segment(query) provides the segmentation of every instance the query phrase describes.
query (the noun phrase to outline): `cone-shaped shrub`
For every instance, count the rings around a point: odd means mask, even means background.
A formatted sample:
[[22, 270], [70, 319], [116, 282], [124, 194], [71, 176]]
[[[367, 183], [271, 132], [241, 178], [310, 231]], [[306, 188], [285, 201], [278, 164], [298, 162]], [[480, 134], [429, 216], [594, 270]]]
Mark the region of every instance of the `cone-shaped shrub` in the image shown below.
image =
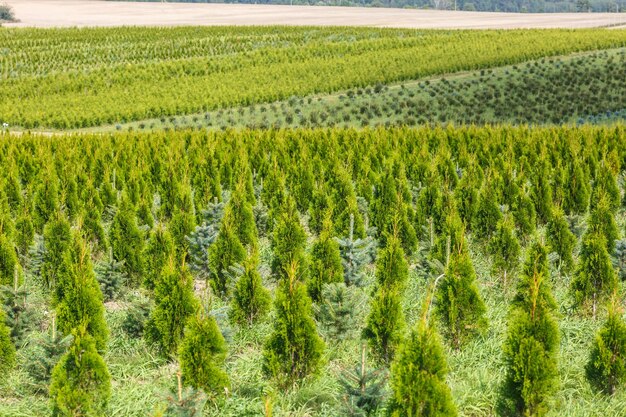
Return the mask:
[[14, 275], [17, 267], [19, 268], [17, 253], [14, 246], [5, 235], [0, 232], [0, 285], [12, 285], [14, 280]]
[[33, 220], [37, 231], [41, 233], [45, 224], [49, 221], [58, 210], [59, 206], [58, 195], [58, 182], [56, 174], [50, 173], [50, 176], [41, 182], [34, 197], [33, 210]]
[[322, 289], [325, 284], [343, 282], [343, 269], [339, 246], [338, 242], [332, 238], [332, 223], [328, 216], [324, 223], [324, 227], [319, 237], [313, 244], [310, 257], [311, 262], [310, 265], [309, 280], [307, 287], [310, 295], [314, 302], [319, 302], [322, 298]]
[[228, 377], [223, 368], [227, 350], [227, 346], [214, 317], [204, 312], [197, 312], [188, 319], [179, 351], [179, 358], [183, 381], [184, 385], [203, 390], [207, 394], [213, 396], [221, 394], [229, 384]]
[[161, 354], [166, 357], [170, 357], [176, 353], [180, 342], [184, 334], [184, 327], [187, 320], [196, 310], [197, 302], [193, 293], [193, 279], [185, 266], [176, 266], [171, 258], [163, 269], [155, 285], [154, 293], [155, 305], [147, 324], [145, 335], [149, 342], [155, 343]]
[[6, 377], [7, 373], [15, 364], [15, 347], [11, 339], [10, 330], [5, 321], [5, 312], [0, 307], [0, 382]]
[[307, 376], [316, 373], [319, 368], [324, 347], [324, 343], [318, 334], [316, 326], [312, 316], [311, 302], [301, 278], [297, 277], [298, 266], [293, 262], [287, 269], [285, 279], [280, 280], [275, 301], [276, 318], [273, 331], [265, 345], [263, 367], [264, 373], [275, 380], [281, 387], [287, 387], [301, 380]]
[[111, 392], [110, 374], [104, 361], [96, 347], [96, 342], [88, 332], [85, 326], [80, 326], [73, 331], [73, 341], [67, 353], [62, 356], [52, 373], [50, 391], [53, 417], [89, 416], [97, 417], [106, 415], [107, 407]]
[[504, 274], [504, 282], [506, 286], [506, 277], [517, 269], [519, 265], [520, 245], [514, 232], [514, 224], [507, 218], [502, 219], [504, 220], [499, 221], [495, 231], [489, 243], [489, 251], [493, 256], [493, 268], [495, 272]]
[[123, 198], [119, 208], [113, 219], [110, 229], [109, 236], [109, 240], [113, 251], [113, 255], [117, 261], [123, 261], [125, 270], [129, 278], [130, 284], [139, 284], [144, 270], [144, 265], [142, 253], [143, 249], [143, 237], [141, 232], [138, 227], [134, 210], [128, 198]]
[[72, 237], [69, 223], [65, 217], [59, 215], [54, 218], [45, 226], [43, 234], [45, 251], [41, 268], [41, 275], [45, 287], [53, 290], [57, 280], [58, 270], [62, 263], [64, 255], [70, 246], [72, 241]]
[[[147, 244], [144, 249], [143, 256], [145, 265], [144, 282], [144, 286], [149, 289], [154, 289], [155, 283], [157, 282], [163, 268], [171, 258], [175, 257], [175, 245], [173, 239], [168, 231], [160, 223], [156, 228], [151, 231]], [[208, 260], [208, 253], [205, 253], [205, 256]]]
[[563, 208], [566, 214], [584, 214], [587, 210], [590, 198], [590, 189], [589, 180], [582, 167], [582, 163], [575, 157], [568, 166], [567, 181], [563, 188], [564, 193]]
[[34, 240], [35, 231], [33, 223], [30, 214], [24, 213], [16, 220], [15, 227], [15, 241], [17, 252], [23, 260], [27, 255], [30, 247]]
[[245, 182], [240, 182], [229, 200], [224, 213], [225, 221], [229, 222], [234, 227], [234, 231], [239, 240], [244, 247], [255, 247], [257, 244], [257, 229], [252, 206], [246, 194]]
[[559, 207], [554, 207], [547, 225], [547, 243], [551, 252], [555, 252], [559, 257], [561, 267], [565, 273], [571, 272], [574, 266], [573, 253], [576, 243], [576, 236], [570, 231], [568, 223], [563, 212]]
[[301, 270], [297, 272], [298, 279], [306, 279], [306, 275], [307, 265], [305, 256], [306, 234], [300, 223], [300, 222], [293, 198], [289, 198], [282, 210], [282, 212], [274, 228], [272, 243], [273, 256], [271, 264], [271, 269], [272, 273], [275, 278], [280, 278], [284, 277], [286, 268], [295, 263]]
[[271, 304], [271, 297], [269, 292], [263, 285], [261, 277], [258, 271], [258, 256], [254, 253], [248, 257], [244, 263], [244, 272], [239, 278], [235, 287], [231, 304], [230, 317], [232, 321], [242, 326], [250, 326], [267, 314]]
[[480, 191], [478, 204], [475, 216], [472, 223], [472, 232], [480, 239], [488, 240], [496, 232], [498, 223], [502, 218], [502, 214], [498, 205], [492, 183], [487, 182]]
[[609, 200], [603, 195], [601, 195], [590, 215], [587, 233], [597, 232], [602, 234], [606, 238], [607, 250], [611, 253], [615, 246], [615, 242], [619, 237], [619, 231], [614, 217], [613, 210], [610, 206]]
[[608, 395], [613, 395], [619, 386], [626, 381], [626, 324], [623, 318], [623, 311], [619, 305], [619, 298], [614, 296], [613, 301], [609, 307], [608, 318], [596, 335], [589, 360], [586, 366], [586, 374], [589, 381], [593, 388]]
[[612, 212], [615, 212], [620, 206], [621, 197], [619, 187], [616, 179], [606, 161], [603, 161], [598, 169], [594, 183], [594, 187], [592, 191], [590, 207], [593, 211], [600, 200], [600, 196], [605, 196], [608, 200], [608, 204]]
[[517, 231], [521, 239], [525, 241], [529, 236], [533, 234], [536, 228], [536, 214], [535, 207], [530, 197], [522, 191], [517, 197], [511, 208], [516, 228]]
[[574, 300], [576, 306], [586, 309], [590, 308], [593, 316], [595, 317], [598, 303], [606, 301], [607, 297], [615, 291], [618, 283], [616, 274], [609, 255], [606, 244], [606, 239], [604, 235], [596, 232], [597, 233], [587, 233], [583, 236], [579, 259], [579, 263], [574, 277], [571, 284], [571, 290]]
[[505, 415], [541, 416], [545, 414], [548, 408], [550, 398], [555, 391], [558, 379], [557, 356], [559, 345], [559, 332], [557, 323], [554, 317], [554, 310], [556, 306], [549, 287], [549, 277], [547, 273], [547, 251], [539, 242], [535, 242], [530, 249], [518, 287], [518, 292], [513, 302], [503, 352], [506, 369], [505, 379], [501, 394], [500, 411]]
[[441, 341], [435, 329], [421, 319], [406, 341], [400, 348], [391, 370], [391, 379], [392, 395], [388, 407], [388, 415], [395, 417], [416, 416], [456, 416], [457, 413], [450, 390], [446, 382], [447, 364]]
[[59, 269], [57, 283], [55, 287], [53, 300], [55, 307], [59, 331], [66, 336], [80, 326], [85, 326], [86, 331], [90, 334], [97, 348], [101, 352], [105, 350], [108, 337], [108, 330], [104, 316], [103, 296], [92, 265], [88, 248], [79, 233], [75, 231], [72, 242], [65, 254]]
[[193, 213], [176, 209], [173, 214], [167, 228], [171, 235], [175, 245], [177, 254], [179, 258], [186, 257], [189, 249], [189, 241], [185, 238], [194, 231], [195, 225], [195, 216]]
[[222, 297], [226, 297], [230, 294], [231, 288], [231, 276], [229, 273], [230, 268], [243, 262], [246, 256], [246, 252], [244, 247], [237, 236], [234, 225], [230, 222], [228, 217], [224, 217], [220, 230], [215, 242], [209, 248], [208, 254], [211, 273], [210, 278], [212, 287], [216, 293]]
[[462, 244], [454, 248], [442, 279], [436, 290], [436, 312], [442, 323], [444, 329], [443, 333], [451, 342], [454, 348], [459, 349], [470, 339], [482, 333], [487, 328], [486, 308], [476, 285], [476, 274], [467, 250], [462, 249]]
[[532, 201], [534, 205], [537, 216], [537, 220], [542, 223], [547, 222], [550, 218], [553, 204], [552, 193], [553, 195], [552, 187], [550, 183], [550, 172], [548, 162], [544, 159], [539, 163], [539, 167], [535, 175], [532, 187], [530, 192]]

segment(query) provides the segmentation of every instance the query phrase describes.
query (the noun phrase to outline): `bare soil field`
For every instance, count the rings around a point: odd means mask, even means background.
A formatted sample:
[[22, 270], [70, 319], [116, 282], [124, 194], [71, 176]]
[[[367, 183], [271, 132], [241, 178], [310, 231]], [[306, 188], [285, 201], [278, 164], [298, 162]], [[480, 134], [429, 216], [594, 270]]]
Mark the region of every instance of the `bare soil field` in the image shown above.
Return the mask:
[[363, 26], [409, 28], [490, 29], [533, 28], [582, 28], [626, 25], [626, 13], [597, 13], [527, 14], [394, 9], [369, 8], [301, 6], [222, 4], [164, 3], [141, 3], [88, 0], [6, 0], [14, 9], [20, 23], [6, 24], [7, 27], [51, 27], [140, 25], [149, 26], [205, 25], [318, 25], [341, 26]]

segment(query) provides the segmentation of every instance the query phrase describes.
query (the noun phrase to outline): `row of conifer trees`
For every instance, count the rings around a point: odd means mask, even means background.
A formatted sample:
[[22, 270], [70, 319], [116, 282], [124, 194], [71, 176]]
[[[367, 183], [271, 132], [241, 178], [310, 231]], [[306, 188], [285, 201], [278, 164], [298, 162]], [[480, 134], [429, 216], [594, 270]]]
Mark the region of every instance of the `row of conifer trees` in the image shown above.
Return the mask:
[[[164, 358], [180, 362], [181, 384], [192, 390], [175, 392], [167, 412], [174, 414], [199, 398], [199, 391], [213, 398], [232, 389], [224, 365], [228, 351], [226, 328], [229, 322], [244, 329], [266, 319], [273, 303], [273, 330], [264, 342], [262, 370], [278, 387], [287, 388], [321, 371], [325, 343], [362, 336], [379, 368], [391, 368], [391, 394], [384, 405], [391, 415], [456, 415], [456, 410], [446, 380], [447, 369], [442, 339], [457, 351], [487, 330], [488, 323], [472, 260], [476, 252], [491, 258], [493, 282], [505, 288], [516, 286], [502, 351], [507, 371], [498, 410], [507, 415], [543, 415], [557, 387], [558, 310], [550, 289], [554, 280], [571, 277], [571, 303], [578, 314], [596, 317], [609, 302], [608, 320], [597, 335], [586, 373], [596, 389], [612, 395], [625, 377], [626, 329], [622, 316], [619, 283], [626, 253], [616, 220], [623, 204], [618, 178], [626, 156], [623, 128], [572, 129], [481, 128], [420, 130], [250, 132], [215, 134], [191, 133], [40, 138], [28, 135], [0, 142], [0, 165], [5, 173], [0, 186], [0, 282], [3, 286], [4, 320], [0, 320], [0, 365], [4, 371], [15, 365], [15, 349], [26, 345], [34, 325], [27, 294], [34, 284], [44, 295], [51, 312], [41, 355], [44, 365], [28, 372], [50, 396], [54, 415], [104, 415], [110, 394], [110, 376], [103, 358], [110, 332], [105, 321], [105, 302], [117, 300], [122, 288], [142, 289], [152, 302], [128, 315], [128, 333], [148, 340]], [[402, 304], [409, 279], [429, 280], [418, 322], [407, 324]], [[368, 414], [381, 407], [382, 397], [363, 372], [349, 406]], [[216, 298], [229, 305], [227, 320], [211, 307]], [[368, 304], [366, 319], [359, 330], [357, 304]], [[262, 243], [269, 242], [271, 255], [267, 255]]]

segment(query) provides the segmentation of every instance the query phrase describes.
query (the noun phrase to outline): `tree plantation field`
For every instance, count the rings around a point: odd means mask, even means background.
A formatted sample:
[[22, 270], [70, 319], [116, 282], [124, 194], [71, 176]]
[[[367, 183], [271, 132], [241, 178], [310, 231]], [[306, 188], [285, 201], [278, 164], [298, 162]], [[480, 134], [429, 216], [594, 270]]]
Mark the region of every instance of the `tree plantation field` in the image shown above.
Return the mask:
[[623, 284], [626, 275], [626, 226], [624, 184], [626, 129], [622, 123], [609, 126], [332, 129], [124, 132], [108, 134], [0, 135], [0, 279], [3, 308], [0, 323], [0, 416], [365, 416], [452, 415], [622, 416], [626, 409], [626, 331]]
[[606, 123], [615, 120], [625, 120], [626, 100], [626, 49], [620, 48], [562, 57], [542, 59], [521, 64], [394, 85], [379, 84], [369, 87], [353, 89], [328, 95], [315, 95], [301, 98], [295, 97], [280, 102], [228, 109], [199, 114], [153, 119], [108, 127], [111, 130], [207, 129], [224, 129], [233, 127], [284, 128], [333, 126], [344, 127], [439, 124], [451, 123], [462, 124], [506, 123], [519, 124]]
[[0, 29], [0, 75], [2, 86], [0, 93], [0, 121], [21, 129], [58, 129], [81, 128], [210, 111], [229, 107], [246, 106], [313, 94], [328, 93], [463, 71], [471, 71], [515, 64], [543, 57], [626, 46], [624, 31], [603, 29], [587, 30], [442, 31], [359, 28], [267, 27], [223, 28], [183, 27], [179, 28]]

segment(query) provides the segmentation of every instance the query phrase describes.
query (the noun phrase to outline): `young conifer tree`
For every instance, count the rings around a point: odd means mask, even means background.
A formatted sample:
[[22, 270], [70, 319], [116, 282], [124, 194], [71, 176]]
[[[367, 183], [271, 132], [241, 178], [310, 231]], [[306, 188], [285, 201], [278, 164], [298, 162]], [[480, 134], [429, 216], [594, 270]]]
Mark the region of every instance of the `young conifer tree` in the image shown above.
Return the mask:
[[470, 339], [484, 332], [487, 327], [486, 308], [476, 285], [476, 274], [471, 260], [468, 251], [463, 249], [464, 240], [452, 250], [449, 262], [446, 267], [444, 275], [439, 285], [436, 289], [436, 313], [444, 327], [444, 334], [451, 342], [454, 349], [459, 349]]
[[381, 406], [386, 393], [385, 387], [386, 383], [386, 373], [384, 369], [368, 369], [365, 354], [366, 348], [364, 344], [362, 351], [360, 363], [355, 367], [354, 371], [344, 371], [341, 375], [339, 381], [345, 392], [344, 398], [346, 415], [350, 417], [359, 417], [375, 415], [375, 414]]
[[319, 237], [313, 244], [310, 257], [311, 261], [310, 266], [309, 281], [307, 285], [309, 294], [314, 302], [321, 302], [324, 284], [343, 282], [343, 269], [339, 246], [338, 242], [332, 238], [332, 223], [328, 214], [324, 222], [323, 229]]
[[222, 393], [229, 385], [228, 377], [223, 368], [227, 350], [227, 345], [214, 317], [201, 309], [188, 319], [183, 338], [180, 344], [179, 353], [179, 358], [184, 385], [203, 390], [208, 395], [213, 397]]
[[602, 234], [606, 238], [607, 250], [611, 253], [615, 246], [615, 242], [619, 237], [619, 231], [615, 219], [614, 214], [609, 201], [606, 195], [602, 194], [597, 198], [599, 198], [590, 214], [587, 233], [597, 232]]
[[230, 295], [231, 289], [231, 276], [229, 273], [229, 269], [234, 266], [241, 264], [245, 259], [246, 255], [246, 251], [239, 239], [236, 233], [236, 228], [231, 217], [225, 215], [216, 240], [209, 248], [208, 252], [210, 269], [211, 270], [210, 281], [215, 292], [222, 297], [226, 297]]
[[371, 254], [375, 248], [373, 240], [369, 237], [363, 239], [355, 238], [354, 231], [354, 221], [351, 220], [348, 237], [343, 239], [335, 238], [340, 248], [344, 277], [344, 281], [347, 286], [354, 285], [358, 287], [362, 287], [366, 284], [364, 268], [370, 262]]
[[550, 218], [553, 206], [552, 191], [552, 186], [550, 183], [550, 177], [549, 163], [546, 157], [539, 161], [539, 166], [534, 176], [530, 194], [532, 200], [534, 204], [538, 222], [545, 224]]
[[311, 302], [301, 278], [296, 275], [300, 267], [293, 263], [287, 268], [285, 278], [280, 280], [275, 300], [276, 317], [273, 332], [265, 343], [263, 365], [264, 373], [275, 380], [282, 387], [288, 387], [317, 372], [320, 366], [324, 347], [324, 343], [318, 334], [317, 328], [312, 316]]
[[[253, 211], [253, 207], [246, 191], [246, 182], [240, 181], [227, 204], [224, 215], [225, 221], [229, 221], [234, 227], [235, 233], [243, 246], [252, 248], [257, 245], [258, 234]], [[254, 193], [250, 194], [254, 199]]]
[[16, 268], [19, 268], [17, 253], [13, 244], [5, 235], [0, 232], [0, 285], [13, 285]]
[[272, 242], [273, 257], [271, 264], [271, 270], [274, 277], [281, 278], [285, 276], [286, 269], [295, 263], [301, 269], [297, 273], [298, 278], [306, 280], [307, 263], [305, 251], [306, 241], [306, 233], [301, 225], [300, 221], [293, 198], [289, 197], [285, 204], [274, 228]]
[[94, 338], [90, 335], [85, 326], [82, 325], [73, 330], [73, 340], [68, 352], [62, 356], [59, 362], [52, 371], [50, 390], [53, 417], [91, 416], [96, 417], [105, 416], [111, 392], [111, 378], [105, 362], [98, 352]]
[[59, 269], [53, 298], [59, 330], [62, 334], [67, 335], [82, 325], [93, 339], [98, 351], [102, 352], [106, 350], [106, 345], [108, 338], [108, 330], [104, 315], [103, 296], [92, 266], [88, 247], [78, 232], [74, 232], [72, 239], [72, 243], [65, 253]]
[[590, 308], [593, 316], [595, 318], [598, 304], [606, 301], [607, 297], [614, 292], [618, 284], [617, 277], [607, 250], [606, 239], [603, 234], [596, 232], [587, 233], [583, 236], [579, 259], [579, 263], [575, 274], [571, 284], [571, 291], [573, 294], [575, 305], [586, 309]]
[[607, 161], [602, 161], [597, 171], [591, 196], [590, 210], [594, 210], [602, 195], [607, 198], [609, 207], [613, 213], [619, 209], [621, 198], [619, 187], [615, 176], [608, 165]]
[[176, 354], [179, 345], [184, 333], [184, 327], [187, 320], [197, 309], [197, 301], [194, 296], [193, 289], [193, 279], [185, 265], [176, 265], [175, 259], [171, 258], [163, 268], [155, 286], [154, 292], [155, 306], [146, 325], [145, 336], [149, 342], [155, 343], [162, 356], [169, 358]]
[[576, 214], [581, 215], [585, 213], [589, 205], [590, 195], [590, 189], [589, 180], [585, 172], [582, 167], [582, 163], [578, 161], [578, 158], [573, 158], [568, 166], [567, 179], [567, 186], [564, 187], [565, 194], [563, 202], [563, 209], [567, 215]]
[[380, 251], [376, 263], [376, 269], [377, 287], [376, 292], [371, 302], [371, 308], [363, 334], [364, 338], [368, 340], [371, 349], [376, 359], [386, 364], [390, 363], [398, 346], [402, 340], [405, 327], [405, 321], [401, 303], [401, 295], [408, 279], [408, 264], [405, 258], [399, 239], [391, 236], [388, 240], [388, 245]]
[[42, 181], [36, 191], [33, 204], [33, 218], [36, 230], [41, 233], [45, 224], [52, 219], [54, 215], [59, 209], [58, 180], [56, 174], [52, 173], [48, 173], [49, 177]]
[[393, 417], [416, 416], [457, 416], [457, 411], [452, 399], [451, 391], [446, 382], [446, 375], [448, 371], [447, 363], [440, 338], [433, 326], [428, 323], [425, 316], [419, 322], [408, 338], [401, 346], [392, 367], [391, 374], [392, 395], [388, 405], [388, 415]]
[[0, 286], [0, 299], [6, 314], [6, 324], [10, 327], [12, 341], [17, 345], [21, 343], [30, 327], [33, 325], [33, 309], [27, 303], [27, 299], [29, 295], [29, 291], [24, 283], [20, 285], [20, 276], [18, 267], [16, 266], [14, 274], [14, 280], [13, 285], [8, 285]]
[[507, 277], [517, 269], [519, 265], [519, 260], [521, 248], [514, 231], [514, 223], [507, 217], [498, 222], [496, 229], [489, 243], [489, 250], [493, 255], [493, 268], [498, 273], [502, 273], [504, 277], [504, 282], [505, 288], [507, 283]]
[[565, 273], [571, 272], [574, 267], [573, 253], [576, 243], [576, 236], [570, 231], [568, 223], [563, 212], [559, 207], [555, 206], [553, 210], [547, 225], [547, 243], [551, 251], [556, 253], [559, 257], [561, 267]]
[[15, 364], [15, 347], [11, 339], [10, 329], [5, 322], [5, 312], [0, 307], [0, 381], [4, 380], [8, 372]]
[[496, 199], [496, 195], [490, 182], [486, 182], [479, 194], [479, 200], [475, 216], [472, 223], [472, 229], [474, 233], [479, 239], [486, 240], [490, 239], [492, 235], [496, 232], [499, 221], [502, 219], [502, 215]]
[[44, 285], [47, 289], [54, 290], [57, 280], [58, 271], [62, 263], [63, 259], [65, 253], [71, 245], [72, 241], [72, 236], [69, 221], [59, 213], [57, 216], [52, 218], [45, 226], [43, 233], [44, 252], [41, 267], [41, 275]]
[[243, 265], [244, 269], [243, 273], [239, 278], [235, 287], [231, 304], [230, 317], [232, 321], [242, 326], [250, 326], [267, 314], [271, 304], [271, 296], [269, 292], [263, 285], [261, 277], [258, 271], [258, 256], [254, 251], [245, 261]]
[[518, 290], [512, 304], [506, 339], [503, 348], [506, 372], [500, 403], [501, 412], [506, 415], [541, 416], [547, 411], [550, 399], [556, 388], [558, 376], [557, 359], [559, 344], [559, 330], [554, 315], [556, 304], [549, 288], [549, 274], [546, 248], [539, 242], [535, 241], [530, 248], [518, 286]]
[[609, 306], [608, 318], [596, 335], [589, 360], [586, 366], [586, 376], [593, 388], [608, 395], [614, 395], [618, 387], [626, 381], [626, 323], [623, 318], [623, 311], [619, 303], [619, 298], [614, 294], [611, 304]]
[[114, 217], [110, 228], [109, 239], [113, 252], [114, 258], [118, 261], [123, 261], [126, 274], [128, 275], [130, 284], [139, 284], [143, 275], [144, 269], [143, 250], [144, 240], [141, 232], [137, 225], [135, 212], [131, 202], [127, 197], [123, 197], [117, 212]]
[[[145, 265], [144, 272], [144, 286], [150, 290], [154, 289], [162, 270], [169, 260], [175, 256], [175, 244], [168, 230], [162, 224], [158, 224], [151, 232], [143, 252], [144, 263]], [[209, 258], [206, 252], [205, 257]]]

